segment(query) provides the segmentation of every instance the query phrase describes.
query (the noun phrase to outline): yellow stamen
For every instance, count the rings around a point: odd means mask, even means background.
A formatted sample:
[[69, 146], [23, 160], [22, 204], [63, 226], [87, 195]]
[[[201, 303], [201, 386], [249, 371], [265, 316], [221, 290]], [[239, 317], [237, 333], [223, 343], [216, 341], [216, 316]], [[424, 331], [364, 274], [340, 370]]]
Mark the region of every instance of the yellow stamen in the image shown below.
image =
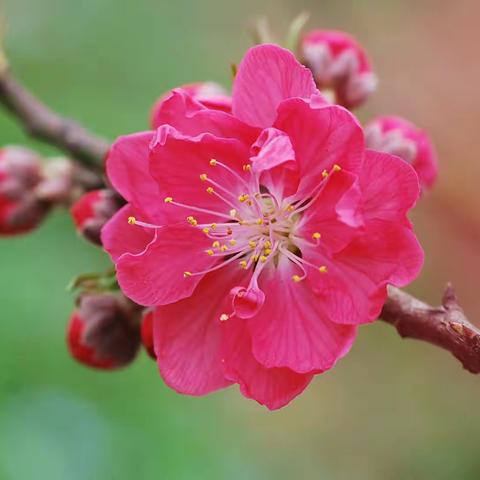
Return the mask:
[[198, 222], [197, 221], [193, 216], [189, 216], [188, 218], [187, 216], [187, 221], [190, 225], [195, 226], [197, 226]]
[[267, 256], [263, 255], [262, 254], [259, 258], [260, 262], [265, 263], [267, 260]]
[[328, 271], [327, 266], [320, 266], [319, 269], [320, 272], [323, 273], [327, 273]]
[[224, 252], [228, 250], [228, 246], [226, 245], [222, 245], [220, 248], [221, 251]]
[[214, 255], [214, 251], [210, 249], [206, 250], [206, 252], [209, 256], [213, 256]]
[[264, 248], [266, 249], [270, 249], [272, 246], [271, 242], [268, 239], [264, 244]]
[[241, 194], [238, 198], [238, 199], [241, 203], [245, 202], [249, 199], [249, 195], [247, 194]]
[[272, 252], [273, 251], [269, 248], [265, 248], [264, 250], [264, 254], [267, 255], [271, 254]]
[[203, 233], [204, 233], [208, 235], [210, 231], [211, 230], [207, 227], [206, 227], [202, 229]]
[[244, 260], [243, 260], [239, 262], [240, 267], [244, 269], [248, 268], [247, 267], [247, 262]]
[[333, 169], [334, 172], [338, 172], [342, 170], [341, 168], [338, 164], [334, 164]]
[[211, 167], [212, 165], [214, 168], [217, 164], [217, 160], [213, 159], [211, 159], [209, 163]]
[[229, 315], [224, 313], [222, 315], [221, 313], [220, 320], [221, 321], [227, 321], [229, 319]]
[[186, 278], [192, 276], [192, 273], [188, 271], [185, 271], [183, 274], [184, 278]]
[[262, 218], [258, 218], [256, 222], [258, 225], [262, 225], [264, 224], [264, 220]]
[[327, 174], [329, 173], [325, 170], [322, 171], [322, 176], [323, 178], [327, 178], [329, 174]]
[[235, 246], [237, 242], [235, 239], [231, 239], [230, 241], [229, 239], [229, 243], [231, 246]]
[[257, 245], [257, 243], [256, 242], [251, 240], [252, 241], [248, 241], [250, 242], [248, 243], [251, 248], [255, 248]]
[[251, 258], [253, 261], [258, 261], [259, 256], [257, 255], [252, 255]]
[[319, 240], [321, 238], [321, 234], [319, 232], [315, 232], [312, 234], [312, 238], [316, 240]]
[[218, 248], [220, 247], [220, 243], [219, 241], [215, 241], [212, 243], [212, 247], [214, 248]]
[[244, 165], [243, 166], [243, 170], [247, 172], [247, 171], [250, 172], [251, 170], [251, 166], [250, 164], [246, 164]]
[[173, 202], [173, 198], [171, 197], [165, 197], [164, 202], [167, 203], [171, 203]]
[[212, 194], [214, 193], [214, 191], [213, 187], [208, 187], [206, 190], [207, 193]]
[[293, 281], [298, 283], [299, 282], [303, 279], [301, 277], [297, 275], [293, 275], [292, 278]]
[[128, 224], [133, 225], [137, 224], [136, 223], [136, 218], [132, 216], [129, 216], [127, 222], [128, 220]]
[[214, 230], [217, 228], [217, 224], [216, 223], [212, 223], [210, 227], [213, 231]]
[[208, 177], [206, 173], [204, 173], [200, 175], [200, 180], [202, 181], [206, 181]]

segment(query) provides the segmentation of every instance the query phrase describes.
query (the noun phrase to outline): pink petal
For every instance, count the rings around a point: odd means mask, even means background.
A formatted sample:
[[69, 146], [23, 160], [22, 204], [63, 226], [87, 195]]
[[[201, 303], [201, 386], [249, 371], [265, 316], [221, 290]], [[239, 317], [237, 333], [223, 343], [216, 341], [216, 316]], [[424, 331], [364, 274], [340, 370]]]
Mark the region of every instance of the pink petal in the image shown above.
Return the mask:
[[287, 368], [266, 368], [257, 361], [252, 354], [250, 337], [244, 320], [233, 318], [224, 323], [224, 343], [223, 347], [225, 367], [225, 376], [230, 380], [239, 384], [243, 395], [254, 400], [272, 410], [281, 408], [286, 405], [304, 390], [308, 385], [313, 377], [312, 373], [299, 374]]
[[420, 193], [418, 178], [413, 168], [405, 162], [397, 157], [384, 153], [367, 150], [366, 156], [360, 179], [363, 196], [363, 211], [366, 218], [373, 218], [389, 220], [402, 220], [410, 209], [415, 205]]
[[232, 383], [225, 378], [221, 354], [222, 333], [220, 323], [220, 316], [229, 309], [228, 292], [232, 285], [241, 280], [242, 273], [236, 268], [225, 268], [220, 271], [206, 275], [199, 284], [192, 296], [175, 303], [157, 308], [155, 313], [154, 332], [154, 344], [160, 373], [167, 384], [178, 392], [193, 395], [203, 395], [226, 386]]
[[[218, 137], [208, 133], [193, 137], [184, 135], [169, 126], [164, 126], [158, 129], [156, 140], [152, 143], [151, 158], [151, 172], [167, 196], [173, 197], [174, 201], [193, 206], [218, 212], [227, 215], [233, 207], [215, 195], [207, 193], [207, 188], [212, 185], [207, 181], [201, 182], [200, 176], [205, 174], [226, 189], [227, 193], [214, 186], [214, 190], [229, 200], [233, 194], [234, 199], [244, 192], [245, 187], [234, 174], [220, 166], [212, 167], [209, 163], [211, 159], [215, 159], [225, 164], [239, 175], [247, 177], [242, 167], [248, 160], [248, 147], [238, 140]], [[201, 222], [211, 222], [216, 220], [215, 216], [203, 213], [198, 213], [191, 209], [179, 208], [172, 204], [168, 206], [175, 215], [186, 217], [192, 215]]]
[[252, 340], [253, 352], [256, 359], [267, 368], [286, 367], [298, 373], [306, 373], [315, 370], [324, 371], [333, 367], [337, 360], [348, 352], [355, 338], [356, 332], [355, 327], [340, 325], [331, 322], [325, 313], [319, 300], [313, 292], [307, 282], [294, 282], [291, 277], [299, 272], [286, 257], [280, 257], [278, 268], [267, 267], [260, 278], [260, 286], [266, 293], [265, 303], [257, 315], [247, 321]]
[[184, 278], [184, 272], [199, 272], [209, 268], [216, 262], [215, 258], [208, 256], [204, 251], [210, 247], [210, 241], [199, 229], [186, 225], [169, 225], [156, 230], [155, 236], [145, 250], [136, 254], [126, 253], [119, 257], [116, 264], [118, 281], [123, 292], [136, 303], [146, 306], [163, 305], [174, 302], [191, 295], [202, 276], [196, 275]]
[[165, 220], [163, 200], [158, 184], [149, 172], [149, 146], [155, 132], [143, 132], [121, 137], [116, 140], [109, 151], [106, 162], [106, 169], [108, 177], [113, 186], [126, 200], [134, 205], [142, 220], [163, 224]]
[[241, 120], [250, 125], [261, 127], [271, 127], [277, 115], [277, 107], [283, 100], [293, 97], [309, 98], [313, 94], [318, 93], [310, 71], [299, 63], [291, 52], [275, 45], [261, 45], [252, 48], [247, 52], [240, 65], [235, 80], [233, 88], [233, 114]]
[[116, 261], [119, 257], [125, 253], [137, 254], [145, 250], [146, 246], [154, 239], [154, 230], [128, 224], [128, 218], [136, 214], [134, 208], [129, 204], [123, 207], [104, 225], [101, 235], [102, 246], [110, 255], [113, 261]]
[[284, 101], [279, 107], [278, 117], [273, 127], [283, 130], [289, 137], [295, 151], [295, 155], [301, 178], [298, 196], [303, 196], [316, 187], [322, 180], [322, 173], [325, 169], [329, 173], [335, 164], [346, 170], [355, 173], [359, 172], [362, 165], [364, 154], [364, 146], [363, 131], [354, 116], [342, 107], [336, 106], [318, 106], [301, 99], [292, 99]]
[[156, 108], [153, 123], [154, 129], [168, 124], [173, 127], [184, 135], [196, 136], [205, 133], [210, 133], [218, 137], [229, 138], [237, 138], [249, 145], [254, 142], [259, 133], [258, 129], [245, 124], [230, 114], [226, 112], [210, 109], [190, 96], [182, 89], [172, 91], [170, 95], [159, 104]]

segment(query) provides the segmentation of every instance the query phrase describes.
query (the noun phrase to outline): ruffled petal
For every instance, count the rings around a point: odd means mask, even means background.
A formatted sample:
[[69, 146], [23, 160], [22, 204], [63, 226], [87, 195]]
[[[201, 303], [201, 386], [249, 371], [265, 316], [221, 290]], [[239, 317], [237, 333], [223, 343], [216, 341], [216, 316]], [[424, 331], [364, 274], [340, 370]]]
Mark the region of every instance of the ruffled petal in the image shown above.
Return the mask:
[[233, 318], [223, 324], [224, 331], [223, 358], [226, 378], [239, 384], [241, 392], [245, 397], [253, 399], [272, 410], [281, 408], [289, 403], [307, 387], [313, 377], [313, 373], [297, 373], [287, 368], [266, 368], [257, 361], [252, 354], [251, 339], [244, 320]]
[[278, 267], [267, 267], [260, 278], [260, 286], [266, 294], [265, 303], [257, 315], [247, 321], [248, 327], [252, 338], [253, 352], [256, 359], [267, 368], [286, 367], [298, 373], [306, 373], [315, 370], [324, 371], [333, 367], [336, 361], [348, 353], [357, 333], [355, 327], [334, 324], [327, 316], [319, 300], [313, 292], [307, 282], [294, 282], [291, 277], [299, 272], [286, 257], [280, 257]]
[[232, 109], [235, 116], [247, 124], [263, 128], [272, 126], [277, 114], [277, 107], [283, 100], [293, 97], [309, 98], [313, 94], [318, 93], [311, 72], [297, 61], [291, 52], [275, 45], [261, 45], [252, 48], [247, 52], [240, 65], [235, 80], [233, 88], [233, 104]]
[[201, 279], [203, 275], [183, 276], [186, 271], [193, 273], [203, 271], [211, 267], [218, 260], [207, 255], [204, 251], [209, 248], [210, 242], [200, 230], [189, 226], [179, 225], [172, 225], [157, 229], [153, 238], [143, 251], [135, 254], [126, 253], [118, 258], [116, 264], [118, 281], [124, 293], [136, 303], [146, 306], [163, 305], [174, 302], [191, 295], [196, 286]]
[[282, 102], [278, 110], [278, 117], [275, 122], [274, 127], [283, 131], [288, 135], [293, 146], [301, 179], [297, 197], [303, 197], [313, 190], [322, 180], [322, 173], [325, 169], [329, 173], [335, 165], [356, 174], [361, 168], [364, 156], [364, 141], [362, 129], [353, 115], [342, 107], [336, 106], [318, 106], [313, 103], [297, 98]]
[[203, 395], [229, 385], [231, 380], [225, 378], [221, 352], [222, 336], [220, 317], [228, 307], [228, 290], [244, 276], [237, 268], [225, 267], [222, 271], [207, 274], [199, 284], [192, 296], [173, 304], [157, 307], [154, 322], [154, 343], [160, 374], [170, 387], [181, 393], [193, 395]]

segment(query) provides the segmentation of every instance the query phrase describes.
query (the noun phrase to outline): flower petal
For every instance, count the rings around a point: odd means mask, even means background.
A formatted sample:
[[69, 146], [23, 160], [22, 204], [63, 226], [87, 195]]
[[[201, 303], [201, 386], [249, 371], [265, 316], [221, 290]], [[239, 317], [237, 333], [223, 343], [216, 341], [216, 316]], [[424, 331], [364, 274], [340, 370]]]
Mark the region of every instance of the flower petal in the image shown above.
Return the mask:
[[182, 225], [169, 225], [156, 230], [153, 239], [142, 252], [134, 254], [126, 253], [119, 257], [116, 264], [118, 281], [124, 293], [136, 303], [146, 306], [163, 305], [174, 302], [191, 295], [196, 286], [201, 279], [203, 275], [195, 275], [184, 278], [184, 272], [188, 271], [193, 273], [202, 271], [211, 267], [218, 260], [207, 255], [204, 251], [209, 248], [210, 242], [201, 231], [193, 227]]
[[324, 371], [333, 367], [337, 360], [348, 352], [355, 338], [356, 331], [354, 327], [334, 324], [326, 315], [319, 300], [313, 292], [307, 282], [294, 282], [291, 277], [298, 272], [291, 262], [285, 257], [280, 257], [278, 267], [269, 266], [263, 272], [259, 283], [266, 296], [265, 303], [257, 315], [247, 321], [248, 327], [252, 338], [253, 352], [256, 359], [267, 368], [278, 367], [286, 367], [298, 373], [306, 373], [315, 370]]
[[281, 408], [286, 405], [304, 390], [308, 385], [313, 377], [312, 373], [299, 374], [287, 368], [266, 368], [257, 361], [252, 354], [250, 337], [244, 320], [233, 318], [223, 324], [224, 332], [224, 342], [223, 346], [225, 375], [229, 380], [239, 383], [242, 394], [246, 397], [254, 400], [272, 410]]
[[259, 127], [271, 127], [276, 117], [278, 105], [287, 98], [296, 97], [308, 98], [313, 94], [318, 93], [310, 71], [299, 63], [291, 52], [275, 45], [261, 45], [252, 48], [247, 52], [240, 65], [235, 80], [233, 88], [233, 104], [232, 109], [235, 116], [247, 124]]
[[288, 135], [293, 146], [301, 180], [297, 196], [303, 197], [311, 191], [321, 182], [323, 170], [330, 172], [335, 164], [353, 173], [358, 173], [362, 165], [364, 154], [364, 142], [362, 129], [353, 115], [342, 107], [336, 106], [318, 106], [313, 103], [300, 99], [292, 99], [282, 102], [278, 110], [278, 117], [275, 122], [274, 127], [283, 131]]

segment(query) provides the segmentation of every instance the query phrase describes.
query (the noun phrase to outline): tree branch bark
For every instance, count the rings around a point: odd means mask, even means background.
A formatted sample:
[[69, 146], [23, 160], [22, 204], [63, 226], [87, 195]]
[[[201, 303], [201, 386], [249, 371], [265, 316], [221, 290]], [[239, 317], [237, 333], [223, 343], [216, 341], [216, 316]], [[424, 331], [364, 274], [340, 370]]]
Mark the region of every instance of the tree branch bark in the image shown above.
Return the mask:
[[[401, 337], [422, 340], [448, 351], [460, 361], [465, 369], [473, 373], [480, 373], [480, 330], [469, 322], [458, 302], [452, 287], [448, 286], [444, 294], [441, 307], [433, 307], [405, 292], [394, 287], [389, 287], [388, 298], [381, 315], [381, 319], [395, 327]], [[29, 91], [13, 78], [5, 64], [3, 66], [0, 57], [0, 101], [20, 122], [28, 134], [61, 149], [81, 162], [86, 169], [101, 173], [103, 159], [109, 148], [108, 142], [92, 134], [71, 120], [62, 117], [52, 111], [33, 96]]]

